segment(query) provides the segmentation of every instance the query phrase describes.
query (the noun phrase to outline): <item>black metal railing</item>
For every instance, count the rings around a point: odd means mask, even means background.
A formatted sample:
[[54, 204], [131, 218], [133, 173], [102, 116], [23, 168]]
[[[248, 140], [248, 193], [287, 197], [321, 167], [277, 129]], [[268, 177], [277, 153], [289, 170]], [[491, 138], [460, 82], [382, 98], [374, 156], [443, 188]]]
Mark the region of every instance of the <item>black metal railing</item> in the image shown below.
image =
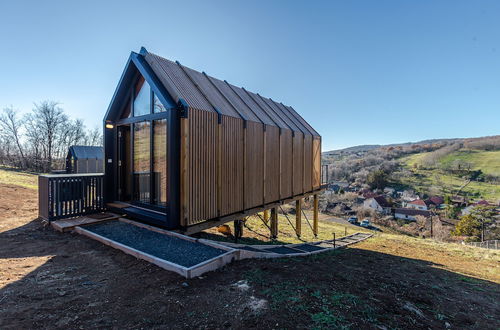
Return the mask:
[[52, 174], [39, 176], [39, 217], [50, 221], [59, 219], [68, 218], [104, 211], [103, 184], [104, 174], [95, 174]]

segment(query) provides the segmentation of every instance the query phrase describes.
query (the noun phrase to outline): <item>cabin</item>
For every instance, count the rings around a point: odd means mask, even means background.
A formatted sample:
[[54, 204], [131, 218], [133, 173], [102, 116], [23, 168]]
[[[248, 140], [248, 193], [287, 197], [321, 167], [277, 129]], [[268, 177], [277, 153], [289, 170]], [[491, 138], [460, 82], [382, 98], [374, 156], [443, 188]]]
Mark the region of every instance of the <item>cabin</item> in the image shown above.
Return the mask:
[[154, 225], [187, 233], [194, 232], [266, 210], [271, 210], [271, 220], [276, 218], [277, 206], [292, 202], [299, 204], [302, 199], [312, 196], [317, 211], [317, 194], [325, 188], [321, 181], [321, 135], [292, 107], [182, 65], [149, 52], [143, 47], [139, 53], [131, 53], [104, 118], [104, 149], [105, 169], [101, 184], [105, 208]]
[[104, 173], [104, 152], [103, 147], [95, 146], [75, 146], [70, 146], [66, 159], [66, 173], [70, 174], [85, 173]]

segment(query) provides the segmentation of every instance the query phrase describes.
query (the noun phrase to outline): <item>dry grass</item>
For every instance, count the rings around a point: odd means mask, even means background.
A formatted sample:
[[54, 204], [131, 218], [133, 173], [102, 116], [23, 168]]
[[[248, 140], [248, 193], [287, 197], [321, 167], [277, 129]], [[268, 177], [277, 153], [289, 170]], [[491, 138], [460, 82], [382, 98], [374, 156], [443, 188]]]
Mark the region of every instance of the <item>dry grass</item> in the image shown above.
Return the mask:
[[38, 180], [36, 175], [31, 173], [19, 171], [15, 169], [10, 167], [0, 166], [0, 183], [11, 185], [15, 185], [31, 189], [37, 189], [38, 185]]
[[[337, 238], [345, 235], [347, 230], [348, 235], [357, 232], [372, 232], [373, 237], [361, 243], [356, 244], [353, 248], [373, 251], [395, 256], [418, 260], [431, 262], [438, 268], [473, 277], [500, 283], [500, 251], [482, 249], [454, 243], [447, 243], [439, 242], [429, 239], [414, 238], [409, 236], [396, 234], [387, 228], [382, 228], [383, 232], [371, 231], [358, 226], [346, 225], [328, 221], [329, 215], [320, 214], [319, 235], [315, 238], [310, 227], [304, 218], [302, 224], [302, 234], [300, 239], [295, 235], [295, 231], [283, 215], [279, 215], [279, 235], [277, 241], [272, 241], [269, 237], [269, 230], [257, 216], [248, 218], [244, 232], [244, 236], [238, 243], [257, 244], [270, 244], [299, 243], [305, 241], [314, 241], [332, 239], [334, 231]], [[208, 238], [233, 241], [219, 233], [215, 229], [207, 230]], [[290, 220], [295, 227], [295, 215], [289, 215]]]

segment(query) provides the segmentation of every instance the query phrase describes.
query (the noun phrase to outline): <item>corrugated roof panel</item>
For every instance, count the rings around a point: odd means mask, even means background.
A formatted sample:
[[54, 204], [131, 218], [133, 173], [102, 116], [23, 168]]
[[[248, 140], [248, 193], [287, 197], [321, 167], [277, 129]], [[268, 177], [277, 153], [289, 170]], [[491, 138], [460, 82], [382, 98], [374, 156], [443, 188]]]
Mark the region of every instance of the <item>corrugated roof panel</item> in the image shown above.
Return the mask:
[[237, 118], [241, 118], [237, 111], [229, 104], [219, 92], [208, 79], [205, 75], [199, 72], [189, 68], [183, 66], [183, 68], [189, 76], [195, 83], [202, 93], [208, 100], [221, 114]]
[[300, 131], [307, 135], [308, 132], [314, 136], [320, 136], [292, 107], [277, 103], [270, 99], [265, 99], [256, 94], [204, 74], [173, 62], [154, 54], [145, 52], [146, 60], [174, 99], [183, 98], [189, 106], [197, 109], [215, 112], [214, 107], [223, 114], [238, 118], [244, 117], [245, 119], [283, 128], [289, 128], [295, 131]]
[[289, 116], [287, 117], [290, 118], [299, 129], [306, 135], [312, 135], [308, 128], [303, 125], [295, 116], [295, 115], [290, 112], [283, 104], [275, 102], [274, 100], [270, 99], [269, 99], [274, 105], [280, 109]]
[[[169, 82], [173, 84], [180, 95], [187, 103], [190, 106], [197, 109], [214, 112], [213, 108], [203, 95], [185, 74], [180, 66], [171, 61], [150, 53], [146, 54], [146, 60], [158, 76], [167, 76]], [[158, 65], [158, 66], [150, 62], [155, 61]], [[163, 72], [157, 71], [160, 67]]]
[[268, 116], [266, 112], [259, 107], [259, 106], [243, 89], [230, 84], [229, 84], [231, 88], [252, 110], [259, 118], [263, 123], [268, 125], [277, 126], [272, 119]]
[[275, 122], [278, 127], [285, 128], [289, 128], [286, 123], [269, 108], [269, 107], [257, 94], [244, 90], [258, 105], [264, 112], [266, 112], [269, 117]]
[[70, 152], [75, 158], [76, 159], [103, 159], [104, 157], [104, 152], [103, 147], [95, 146], [76, 146], [76, 145], [70, 147]]
[[290, 106], [285, 106], [294, 116], [295, 114], [295, 118], [300, 121], [303, 125], [309, 129], [309, 130], [313, 135], [314, 136], [320, 136], [314, 128], [306, 121]]
[[273, 112], [283, 120], [291, 130], [299, 132], [301, 132], [300, 128], [298, 127], [288, 115], [288, 114], [284, 112], [281, 108], [277, 107], [272, 100], [263, 97], [259, 95], [260, 98], [267, 104], [269, 108], [271, 108]]
[[214, 78], [210, 76], [207, 76], [218, 89], [229, 101], [237, 110], [237, 111], [243, 115], [247, 120], [256, 122], [261, 123], [261, 120], [256, 115], [241, 99], [231, 88], [227, 83], [218, 79]]

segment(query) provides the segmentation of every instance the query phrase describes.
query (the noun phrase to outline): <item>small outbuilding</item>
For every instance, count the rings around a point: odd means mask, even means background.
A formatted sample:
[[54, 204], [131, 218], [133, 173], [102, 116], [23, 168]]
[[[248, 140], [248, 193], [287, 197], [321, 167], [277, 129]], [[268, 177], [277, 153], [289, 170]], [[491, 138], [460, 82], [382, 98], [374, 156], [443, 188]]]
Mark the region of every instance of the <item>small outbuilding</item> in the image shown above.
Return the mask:
[[66, 172], [71, 174], [86, 173], [104, 173], [104, 152], [103, 147], [95, 146], [75, 146], [70, 146], [66, 159]]

